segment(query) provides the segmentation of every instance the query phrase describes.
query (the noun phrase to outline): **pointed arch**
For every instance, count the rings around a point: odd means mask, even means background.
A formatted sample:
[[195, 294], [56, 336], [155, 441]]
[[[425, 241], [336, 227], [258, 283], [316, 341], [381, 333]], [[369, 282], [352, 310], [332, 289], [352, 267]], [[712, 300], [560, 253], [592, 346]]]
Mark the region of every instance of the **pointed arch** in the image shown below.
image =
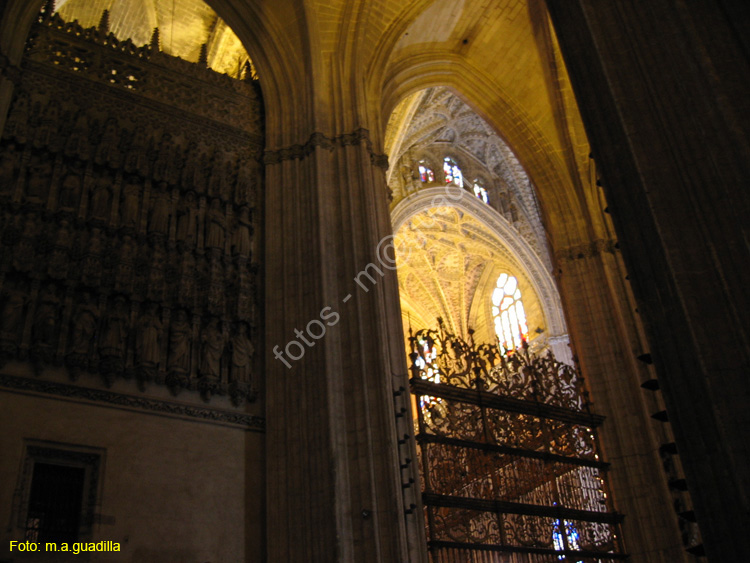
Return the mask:
[[[436, 187], [423, 189], [405, 198], [393, 210], [391, 216], [393, 231], [397, 232], [412, 216], [440, 205], [446, 205], [446, 200], [451, 205], [471, 215], [493, 234], [502, 245], [510, 251], [519, 264], [524, 265], [534, 291], [540, 299], [550, 339], [566, 335], [567, 330], [562, 311], [562, 305], [555, 281], [533, 249], [517, 232], [503, 216], [477, 198], [472, 196], [467, 192], [466, 197], [447, 199], [445, 187]], [[489, 295], [489, 288], [477, 287], [477, 294]], [[497, 280], [489, 280], [493, 285]]]

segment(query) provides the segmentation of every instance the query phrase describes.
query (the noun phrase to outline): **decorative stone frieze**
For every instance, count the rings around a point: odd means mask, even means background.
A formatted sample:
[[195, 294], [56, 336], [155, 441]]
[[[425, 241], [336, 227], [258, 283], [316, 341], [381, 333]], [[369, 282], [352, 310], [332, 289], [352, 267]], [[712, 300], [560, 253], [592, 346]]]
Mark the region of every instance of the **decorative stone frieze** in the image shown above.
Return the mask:
[[613, 239], [606, 240], [604, 239], [598, 239], [589, 243], [577, 245], [559, 250], [555, 253], [555, 257], [558, 263], [562, 263], [577, 260], [598, 256], [604, 253], [615, 254], [618, 250], [617, 241]]
[[318, 147], [331, 151], [337, 147], [352, 146], [364, 143], [370, 156], [371, 163], [375, 166], [386, 170], [388, 166], [388, 155], [375, 153], [373, 150], [368, 129], [360, 128], [352, 132], [333, 137], [329, 137], [319, 131], [311, 134], [307, 142], [301, 145], [297, 144], [274, 150], [266, 150], [264, 157], [265, 164], [276, 164], [286, 160], [302, 159], [309, 155]]

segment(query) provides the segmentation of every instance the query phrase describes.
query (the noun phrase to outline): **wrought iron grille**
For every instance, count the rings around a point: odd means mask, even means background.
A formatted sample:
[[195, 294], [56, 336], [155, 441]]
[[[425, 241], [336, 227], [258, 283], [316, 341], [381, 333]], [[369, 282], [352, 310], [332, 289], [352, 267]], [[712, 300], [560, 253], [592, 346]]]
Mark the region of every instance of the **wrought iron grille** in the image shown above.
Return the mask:
[[597, 447], [596, 429], [605, 419], [591, 412], [581, 375], [575, 368], [556, 361], [552, 355], [532, 356], [527, 347], [502, 353], [497, 345], [475, 344], [471, 330], [468, 342], [447, 332], [438, 318], [439, 328], [410, 334], [410, 388], [414, 398], [417, 449], [430, 559], [435, 563], [482, 563], [601, 562], [625, 559], [619, 529], [622, 516], [613, 510], [606, 483], [607, 464], [602, 460]]

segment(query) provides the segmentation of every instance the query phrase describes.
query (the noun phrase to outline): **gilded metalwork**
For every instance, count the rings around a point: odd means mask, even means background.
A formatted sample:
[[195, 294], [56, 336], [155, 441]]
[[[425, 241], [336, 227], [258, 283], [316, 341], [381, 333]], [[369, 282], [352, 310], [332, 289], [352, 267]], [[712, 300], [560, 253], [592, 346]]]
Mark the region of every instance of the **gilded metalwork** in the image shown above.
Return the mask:
[[614, 511], [607, 494], [606, 475], [608, 464], [602, 461], [597, 447], [596, 430], [604, 418], [590, 412], [581, 374], [574, 368], [556, 361], [551, 354], [541, 357], [530, 354], [527, 347], [513, 351], [501, 351], [497, 346], [468, 342], [447, 332], [442, 325], [436, 330], [422, 330], [411, 336], [411, 389], [414, 400], [418, 456], [430, 554], [433, 561], [512, 561], [516, 562], [557, 561], [568, 556], [570, 561], [605, 561], [625, 558], [617, 535], [621, 516]]

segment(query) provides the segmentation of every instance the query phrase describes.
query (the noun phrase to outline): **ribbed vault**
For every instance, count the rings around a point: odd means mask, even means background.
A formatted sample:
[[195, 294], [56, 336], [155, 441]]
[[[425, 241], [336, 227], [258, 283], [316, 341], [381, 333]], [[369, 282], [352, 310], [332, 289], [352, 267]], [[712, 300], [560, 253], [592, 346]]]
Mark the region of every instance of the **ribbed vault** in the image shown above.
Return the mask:
[[404, 325], [415, 329], [435, 326], [436, 317], [442, 317], [451, 331], [466, 337], [469, 328], [474, 329], [478, 339], [490, 342], [494, 340], [490, 307], [490, 297], [498, 276], [504, 272], [517, 276], [526, 308], [532, 339], [543, 333], [539, 346], [549, 338], [566, 337], [566, 329], [559, 296], [554, 282], [541, 259], [504, 217], [467, 192], [462, 198], [447, 199], [444, 188], [427, 188], [399, 202], [392, 214], [397, 252], [399, 287]]

